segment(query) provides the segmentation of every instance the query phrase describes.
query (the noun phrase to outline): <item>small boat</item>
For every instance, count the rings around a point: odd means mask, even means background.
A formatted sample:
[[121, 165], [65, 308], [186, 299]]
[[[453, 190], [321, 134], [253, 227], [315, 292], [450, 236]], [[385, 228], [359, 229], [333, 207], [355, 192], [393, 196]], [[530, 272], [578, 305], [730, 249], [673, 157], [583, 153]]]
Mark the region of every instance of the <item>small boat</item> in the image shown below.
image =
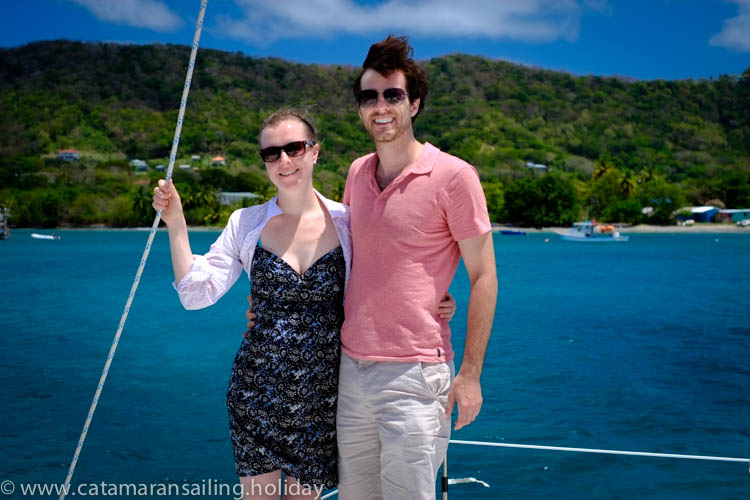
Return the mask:
[[628, 241], [629, 236], [622, 236], [619, 232], [614, 230], [614, 226], [600, 224], [590, 221], [579, 222], [574, 223], [573, 227], [558, 235], [565, 241], [584, 242], [623, 242]]
[[10, 235], [10, 230], [8, 226], [8, 222], [9, 210], [6, 208], [0, 208], [0, 240], [7, 239]]
[[511, 236], [516, 235], [523, 235], [523, 236], [527, 235], [527, 232], [522, 230], [502, 230], [499, 232], [503, 235], [507, 235]]
[[31, 233], [31, 238], [35, 239], [46, 240], [61, 240], [61, 236], [54, 234], [55, 233], [49, 234]]

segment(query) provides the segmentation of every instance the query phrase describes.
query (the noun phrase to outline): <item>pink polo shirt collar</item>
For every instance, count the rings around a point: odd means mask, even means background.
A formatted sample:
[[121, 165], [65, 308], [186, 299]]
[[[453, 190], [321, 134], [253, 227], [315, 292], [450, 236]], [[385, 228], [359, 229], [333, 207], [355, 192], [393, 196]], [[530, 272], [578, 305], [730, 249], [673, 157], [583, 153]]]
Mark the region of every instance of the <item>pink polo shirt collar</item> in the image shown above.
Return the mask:
[[[440, 150], [426, 141], [422, 152], [416, 161], [405, 168], [384, 191], [397, 184], [403, 179], [412, 174], [418, 175], [431, 173], [439, 157]], [[373, 186], [380, 192], [375, 176], [377, 166], [379, 162], [379, 157], [375, 152], [362, 168], [371, 176]]]

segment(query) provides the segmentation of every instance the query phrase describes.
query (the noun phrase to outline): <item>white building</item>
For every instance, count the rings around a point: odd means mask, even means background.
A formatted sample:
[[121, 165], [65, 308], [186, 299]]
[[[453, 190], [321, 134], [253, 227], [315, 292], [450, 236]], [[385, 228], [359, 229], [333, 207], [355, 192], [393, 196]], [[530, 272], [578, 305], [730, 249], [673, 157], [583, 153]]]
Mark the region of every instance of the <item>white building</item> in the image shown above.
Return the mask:
[[529, 161], [529, 162], [525, 163], [527, 168], [539, 171], [546, 171], [548, 167], [546, 166], [547, 165], [534, 163]]
[[254, 193], [250, 192], [219, 192], [218, 194], [220, 205], [229, 205], [237, 201], [240, 201], [244, 199], [253, 199], [260, 198], [260, 196]]
[[144, 171], [148, 170], [148, 165], [145, 161], [138, 159], [134, 159], [130, 161], [130, 166], [134, 168], [138, 171]]

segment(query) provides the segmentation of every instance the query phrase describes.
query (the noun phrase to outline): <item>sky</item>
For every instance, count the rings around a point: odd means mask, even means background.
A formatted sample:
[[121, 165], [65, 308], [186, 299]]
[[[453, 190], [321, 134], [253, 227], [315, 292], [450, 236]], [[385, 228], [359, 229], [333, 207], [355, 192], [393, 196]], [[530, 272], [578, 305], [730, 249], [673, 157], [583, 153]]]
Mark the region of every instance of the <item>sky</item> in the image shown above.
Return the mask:
[[[471, 54], [580, 75], [618, 76], [649, 80], [658, 79], [715, 78], [722, 74], [739, 75], [750, 66], [750, 0], [208, 0], [200, 47], [239, 52], [255, 57], [276, 57], [300, 63], [341, 64], [360, 66], [370, 45], [391, 33], [408, 36], [419, 61], [453, 53]], [[0, 17], [0, 47], [15, 47], [35, 41], [60, 39], [145, 44], [158, 42], [191, 45], [201, 0], [14, 0], [4, 2], [4, 15]]]

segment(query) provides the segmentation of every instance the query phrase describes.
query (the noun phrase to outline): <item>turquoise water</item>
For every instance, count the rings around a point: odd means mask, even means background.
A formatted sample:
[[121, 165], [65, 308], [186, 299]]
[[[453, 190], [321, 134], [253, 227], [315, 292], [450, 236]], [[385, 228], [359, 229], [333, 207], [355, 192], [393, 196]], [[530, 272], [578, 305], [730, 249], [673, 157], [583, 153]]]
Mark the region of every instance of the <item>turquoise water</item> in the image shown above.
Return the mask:
[[[547, 233], [522, 237], [495, 235], [501, 294], [483, 375], [484, 411], [473, 425], [452, 435], [454, 439], [742, 457], [750, 457], [750, 235], [632, 235], [628, 243], [605, 245], [566, 243]], [[0, 289], [0, 394], [1, 398], [0, 479], [18, 483], [63, 482], [148, 235], [142, 231], [59, 231], [60, 242], [32, 240], [29, 231], [15, 230], [9, 240], [0, 242], [3, 280]], [[244, 311], [248, 285], [245, 277], [211, 310], [183, 311], [172, 288], [167, 236], [161, 231], [157, 237], [80, 459], [73, 483], [198, 483], [204, 480], [235, 482], [224, 397], [231, 364], [245, 327]], [[750, 497], [750, 475], [746, 464], [597, 455], [452, 445], [449, 451], [450, 477], [477, 477], [492, 486], [453, 485], [451, 498], [581, 498], [726, 499]], [[458, 360], [463, 347], [468, 281], [461, 267], [451, 289], [460, 306], [453, 323]], [[218, 233], [192, 232], [193, 251], [205, 252]]]

